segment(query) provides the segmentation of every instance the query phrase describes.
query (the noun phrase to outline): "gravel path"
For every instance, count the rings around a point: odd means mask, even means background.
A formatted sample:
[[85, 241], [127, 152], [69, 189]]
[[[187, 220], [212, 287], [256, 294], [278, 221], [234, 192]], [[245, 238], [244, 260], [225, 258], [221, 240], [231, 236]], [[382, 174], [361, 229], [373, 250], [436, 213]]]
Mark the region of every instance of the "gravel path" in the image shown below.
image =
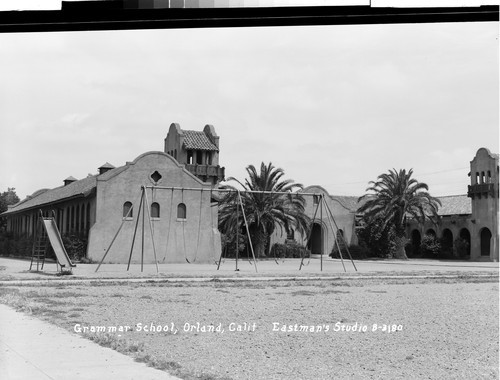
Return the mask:
[[[216, 378], [251, 379], [498, 379], [499, 331], [498, 284], [494, 282], [426, 283], [422, 281], [403, 284], [382, 284], [375, 282], [334, 283], [325, 281], [298, 283], [281, 281], [264, 283], [168, 285], [81, 286], [35, 289], [21, 287], [20, 292], [47, 305], [46, 317], [69, 329], [74, 329], [75, 324], [86, 327], [99, 326], [129, 326], [131, 331], [120, 333], [120, 338], [143, 342], [147, 353], [179, 363], [183, 369], [192, 373], [212, 374]], [[153, 332], [137, 331], [139, 325], [164, 327], [169, 331]], [[374, 324], [391, 326], [389, 331], [373, 330]], [[353, 327], [366, 328], [366, 332], [334, 330]], [[223, 332], [203, 332], [203, 327], [221, 328]]]

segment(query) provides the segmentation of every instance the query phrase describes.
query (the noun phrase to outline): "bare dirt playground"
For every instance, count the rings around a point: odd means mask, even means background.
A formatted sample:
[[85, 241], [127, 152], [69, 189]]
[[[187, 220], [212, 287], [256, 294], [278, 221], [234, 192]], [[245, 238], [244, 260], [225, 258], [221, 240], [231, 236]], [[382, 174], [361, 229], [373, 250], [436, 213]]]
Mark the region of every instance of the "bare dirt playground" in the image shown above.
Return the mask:
[[185, 379], [395, 379], [403, 378], [434, 379], [498, 379], [499, 327], [497, 280], [446, 280], [363, 280], [346, 281], [294, 281], [222, 282], [170, 284], [84, 285], [37, 287], [4, 287], [0, 289], [0, 301], [32, 313], [76, 333], [102, 341], [102, 337], [135, 349], [127, 353]]

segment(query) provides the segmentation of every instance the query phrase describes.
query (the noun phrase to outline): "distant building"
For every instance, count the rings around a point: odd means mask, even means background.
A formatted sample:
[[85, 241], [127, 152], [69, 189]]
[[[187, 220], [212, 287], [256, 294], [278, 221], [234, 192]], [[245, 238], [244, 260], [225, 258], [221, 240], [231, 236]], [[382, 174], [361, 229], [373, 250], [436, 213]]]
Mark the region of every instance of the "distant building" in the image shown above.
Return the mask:
[[[470, 171], [471, 183], [468, 187], [468, 194], [438, 197], [442, 204], [438, 211], [439, 219], [437, 224], [427, 222], [422, 226], [413, 220], [407, 222], [407, 235], [414, 252], [419, 250], [422, 239], [425, 234], [431, 234], [439, 239], [445, 252], [456, 255], [456, 246], [457, 238], [463, 239], [468, 245], [468, 258], [475, 261], [499, 261], [499, 227], [498, 223], [499, 209], [499, 193], [498, 154], [492, 154], [487, 148], [480, 148], [474, 158], [470, 163]], [[275, 243], [283, 243], [290, 239], [307, 246], [313, 254], [330, 254], [335, 244], [336, 235], [340, 234], [348, 245], [358, 244], [358, 240], [355, 232], [358, 203], [358, 197], [330, 195], [322, 186], [309, 186], [302, 191], [306, 193], [314, 193], [318, 196], [306, 196], [306, 214], [314, 220], [310, 237], [305, 237], [295, 233], [283, 231], [275, 231], [271, 238], [271, 246]], [[328, 209], [316, 207], [322, 194], [332, 213], [334, 218], [328, 217]]]
[[438, 211], [439, 221], [437, 226], [427, 222], [424, 226], [420, 226], [414, 221], [410, 221], [407, 226], [407, 231], [414, 249], [419, 249], [422, 237], [426, 234], [430, 234], [440, 238], [443, 249], [452, 253], [456, 251], [455, 243], [458, 237], [468, 242], [470, 259], [476, 261], [499, 261], [499, 227], [498, 223], [499, 211], [499, 154], [492, 154], [487, 148], [480, 148], [470, 163], [470, 183], [467, 194], [454, 196], [440, 197], [442, 205]]
[[[54, 211], [57, 225], [62, 235], [75, 235], [88, 240], [87, 257], [95, 261], [100, 261], [122, 223], [124, 224], [104, 262], [127, 263], [135, 228], [134, 217], [138, 213], [142, 186], [153, 187], [147, 190], [148, 201], [158, 260], [162, 262], [208, 262], [218, 258], [220, 251], [220, 236], [217, 229], [217, 209], [212, 201], [211, 190], [224, 176], [224, 169], [218, 165], [218, 138], [213, 127], [207, 125], [203, 132], [181, 130], [177, 124], [172, 124], [164, 146], [169, 152], [152, 151], [144, 153], [131, 162], [119, 167], [106, 163], [98, 168], [98, 174], [78, 180], [70, 176], [64, 180], [64, 185], [53, 189], [41, 189], [9, 208], [2, 216], [7, 216], [7, 230], [18, 236], [30, 237], [34, 234], [40, 210], [47, 216]], [[148, 222], [144, 234], [146, 262], [154, 262]], [[133, 254], [133, 263], [139, 260], [138, 253]], [[140, 244], [135, 244], [135, 251], [139, 250]], [[141, 237], [141, 229], [137, 236]]]

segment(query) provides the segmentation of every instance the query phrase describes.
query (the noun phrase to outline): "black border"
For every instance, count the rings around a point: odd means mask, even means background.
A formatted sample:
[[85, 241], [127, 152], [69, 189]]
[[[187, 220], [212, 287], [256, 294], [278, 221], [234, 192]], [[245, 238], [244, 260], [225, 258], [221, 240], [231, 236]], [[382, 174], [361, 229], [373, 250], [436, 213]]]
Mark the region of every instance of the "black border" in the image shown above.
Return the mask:
[[422, 23], [465, 22], [499, 22], [499, 6], [435, 8], [373, 8], [369, 6], [324, 6], [232, 8], [178, 8], [156, 9], [127, 9], [123, 0], [108, 1], [62, 2], [62, 9], [55, 11], [8, 11], [0, 12], [0, 32], [6, 33], [29, 32], [108, 30], [151, 29], [230, 27], [296, 26], [307, 25], [348, 25], [371, 24]]

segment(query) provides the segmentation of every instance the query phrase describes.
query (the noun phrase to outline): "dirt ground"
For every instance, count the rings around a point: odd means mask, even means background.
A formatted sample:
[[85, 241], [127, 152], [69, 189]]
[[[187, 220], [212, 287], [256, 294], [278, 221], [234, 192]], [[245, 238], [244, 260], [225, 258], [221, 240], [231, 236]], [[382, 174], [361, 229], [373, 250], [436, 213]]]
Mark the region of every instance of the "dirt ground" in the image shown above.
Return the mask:
[[172, 284], [84, 285], [37, 287], [1, 287], [0, 302], [13, 304], [78, 334], [99, 335], [102, 328], [114, 339], [140, 343], [148, 357], [170, 363], [171, 373], [186, 378], [215, 379], [398, 379], [402, 378], [449, 379], [499, 379], [499, 316], [498, 279], [478, 280], [464, 278], [452, 280], [396, 280], [304, 281], [221, 282]]

